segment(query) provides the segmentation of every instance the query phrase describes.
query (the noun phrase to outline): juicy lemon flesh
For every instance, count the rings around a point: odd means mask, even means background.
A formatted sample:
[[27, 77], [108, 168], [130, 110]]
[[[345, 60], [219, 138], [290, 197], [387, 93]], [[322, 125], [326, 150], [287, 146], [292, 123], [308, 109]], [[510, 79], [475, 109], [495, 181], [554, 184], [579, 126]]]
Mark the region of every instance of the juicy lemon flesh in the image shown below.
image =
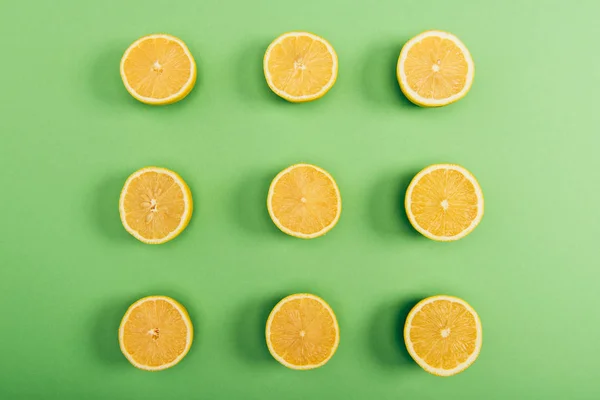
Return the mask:
[[141, 41], [135, 48], [131, 49], [127, 58], [124, 62], [124, 69], [129, 86], [140, 96], [155, 99], [164, 99], [180, 91], [190, 79], [192, 68], [190, 58], [179, 44], [165, 38], [152, 38]]
[[137, 177], [130, 182], [124, 200], [125, 219], [129, 227], [138, 232], [140, 236], [146, 239], [163, 239], [179, 227], [185, 210], [184, 192], [174, 178], [166, 174], [155, 172], [146, 172]]
[[447, 370], [452, 370], [466, 361], [475, 352], [478, 334], [475, 317], [462, 304], [446, 300], [438, 300], [424, 306], [413, 318], [409, 337], [415, 352], [426, 364], [432, 367]]
[[292, 231], [308, 235], [316, 233], [331, 225], [337, 219], [339, 199], [335, 184], [326, 174], [313, 168], [304, 166], [295, 168], [280, 177], [275, 186], [271, 203], [272, 211], [282, 226]]
[[467, 78], [469, 66], [461, 49], [451, 40], [434, 36], [430, 36], [414, 44], [408, 53], [404, 65], [407, 83], [413, 91], [423, 98], [439, 100], [448, 98], [461, 92], [467, 83]]
[[291, 36], [284, 39], [273, 47], [268, 62], [268, 69], [271, 75], [271, 81], [274, 87], [293, 97], [311, 96], [319, 93], [331, 80], [334, 72], [333, 67], [334, 62], [332, 54], [323, 42], [307, 36]]
[[287, 363], [294, 366], [320, 365], [332, 356], [332, 352], [336, 346], [338, 333], [336, 328], [337, 324], [334, 318], [327, 308], [322, 305], [320, 301], [310, 298], [301, 298], [287, 301], [274, 316], [270, 327], [269, 338], [273, 351]]
[[188, 334], [188, 329], [180, 311], [167, 301], [158, 299], [143, 302], [132, 311], [124, 325], [124, 330], [122, 339], [125, 350], [137, 364], [150, 367], [158, 367], [175, 361], [181, 354], [185, 352]]
[[437, 236], [446, 237], [451, 237], [459, 234], [468, 228], [478, 215], [478, 198], [473, 183], [458, 171], [451, 169], [437, 169], [422, 177], [414, 188], [411, 197], [411, 211], [417, 224], [426, 231]]

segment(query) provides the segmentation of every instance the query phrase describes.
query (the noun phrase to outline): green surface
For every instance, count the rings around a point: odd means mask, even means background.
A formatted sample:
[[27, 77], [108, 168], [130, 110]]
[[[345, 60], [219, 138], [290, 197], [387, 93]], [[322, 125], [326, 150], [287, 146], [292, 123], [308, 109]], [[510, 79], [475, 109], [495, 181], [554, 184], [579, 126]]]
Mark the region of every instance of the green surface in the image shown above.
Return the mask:
[[[598, 267], [600, 138], [597, 90], [600, 84], [599, 1], [531, 1], [380, 1], [355, 3], [346, 0], [264, 1], [43, 1], [3, 2], [0, 6], [1, 60], [0, 229], [0, 398], [5, 399], [507, 399], [600, 399], [599, 364]], [[399, 332], [408, 308], [416, 299], [443, 292], [467, 299], [483, 318], [484, 344], [479, 360], [463, 374], [447, 379], [430, 376], [408, 359]], [[403, 193], [411, 176], [424, 166], [436, 162], [458, 162], [476, 174], [486, 196], [486, 214], [480, 226], [465, 240], [448, 244], [431, 242], [411, 230], [402, 210]], [[404, 41], [426, 29], [446, 29], [461, 38], [473, 54], [477, 70], [473, 88], [466, 98], [443, 109], [418, 109], [402, 97], [394, 77], [397, 57]], [[327, 366], [311, 372], [289, 371], [271, 359], [264, 345], [263, 326], [269, 309], [280, 297], [301, 290], [324, 296], [337, 313], [341, 328], [341, 347]], [[177, 170], [188, 182], [195, 198], [195, 213], [187, 230], [173, 242], [154, 247], [138, 242], [121, 228], [116, 202], [123, 182], [133, 170], [153, 164]], [[149, 294], [169, 294], [187, 306], [198, 333], [191, 351], [179, 366], [158, 374], [134, 370], [119, 352], [116, 333], [119, 321], [130, 302]], [[344, 207], [339, 225], [323, 238], [303, 242], [280, 233], [269, 220], [264, 204], [269, 181], [282, 168], [302, 160], [329, 170], [339, 183]], [[159, 108], [139, 104], [123, 89], [117, 69], [122, 52], [140, 35], [164, 31], [185, 39], [199, 64], [198, 84], [190, 96], [178, 104]], [[310, 30], [330, 40], [339, 55], [339, 80], [322, 100], [297, 106], [271, 95], [262, 77], [262, 54], [271, 40], [286, 30]]]

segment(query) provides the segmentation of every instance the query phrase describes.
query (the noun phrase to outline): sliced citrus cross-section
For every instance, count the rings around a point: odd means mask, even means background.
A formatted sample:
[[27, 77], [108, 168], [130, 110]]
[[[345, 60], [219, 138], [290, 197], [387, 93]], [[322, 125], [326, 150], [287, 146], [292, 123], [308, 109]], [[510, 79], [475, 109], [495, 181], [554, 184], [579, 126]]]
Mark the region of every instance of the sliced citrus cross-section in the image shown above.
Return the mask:
[[482, 344], [482, 329], [479, 317], [473, 308], [463, 300], [455, 297], [441, 295], [427, 298], [418, 303], [410, 312], [407, 317], [404, 329], [404, 340], [409, 353], [416, 363], [428, 372], [440, 376], [449, 376], [457, 374], [470, 366], [477, 358], [480, 352]]
[[474, 63], [466, 46], [455, 36], [449, 33], [441, 31], [426, 31], [409, 40], [402, 48], [397, 65], [397, 76], [401, 89], [410, 101], [420, 106], [429, 107], [443, 106], [456, 101], [465, 96], [471, 87], [474, 76]]
[[335, 353], [338, 347], [340, 334], [336, 317], [330, 306], [320, 297], [310, 294], [294, 294], [283, 299], [273, 309], [267, 321], [266, 328], [266, 340], [269, 351], [276, 360], [288, 368], [299, 370], [304, 370], [317, 368], [327, 363]]
[[147, 104], [160, 105], [173, 103], [182, 99], [188, 95], [194, 86], [197, 74], [195, 61], [191, 53], [183, 41], [173, 36], [165, 34], [154, 34], [140, 38], [126, 50], [121, 60], [120, 71], [123, 82], [129, 93], [138, 100]]
[[123, 225], [128, 232], [142, 242], [150, 244], [161, 244], [173, 239], [181, 233], [189, 223], [192, 213], [192, 196], [189, 188], [180, 176], [174, 172], [164, 168], [154, 167], [148, 167], [139, 170], [132, 174], [126, 181], [121, 193], [119, 205], [120, 216]]
[[449, 164], [437, 164], [425, 168], [416, 175], [411, 182], [406, 193], [405, 204], [406, 212], [409, 220], [415, 229], [428, 238], [439, 241], [453, 241], [464, 237], [474, 230], [481, 220], [484, 212], [484, 201], [481, 189], [476, 179], [471, 173], [461, 166]]
[[337, 77], [338, 63], [337, 56], [332, 46], [324, 39], [316, 35], [306, 32], [290, 32], [282, 35], [272, 42], [266, 51], [264, 58], [264, 73], [267, 82], [272, 91], [281, 97], [291, 102], [305, 102], [315, 100], [326, 94], [334, 84]]
[[309, 239], [324, 235], [335, 226], [339, 219], [341, 212], [341, 198], [339, 190], [335, 181], [329, 173], [319, 167], [308, 164], [297, 164], [289, 167], [279, 173], [272, 182], [268, 194], [267, 205], [270, 216], [277, 227], [286, 234], [300, 238]]
[[165, 296], [149, 296], [139, 300], [129, 307], [122, 320], [119, 329], [119, 344], [122, 352], [132, 365], [143, 370], [154, 371], [164, 370], [175, 365], [183, 359], [190, 349], [193, 338], [193, 327], [186, 309], [179, 303], [173, 299]]

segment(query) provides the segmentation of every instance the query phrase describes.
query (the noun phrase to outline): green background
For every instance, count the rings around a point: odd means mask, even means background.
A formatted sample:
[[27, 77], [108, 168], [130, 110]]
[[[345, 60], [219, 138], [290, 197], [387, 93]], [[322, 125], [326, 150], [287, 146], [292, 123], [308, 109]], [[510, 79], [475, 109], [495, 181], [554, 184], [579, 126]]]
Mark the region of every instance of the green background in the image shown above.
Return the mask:
[[[600, 116], [597, 93], [600, 84], [599, 1], [416, 1], [384, 0], [357, 3], [346, 0], [263, 1], [181, 0], [56, 1], [3, 1], [0, 7], [1, 60], [0, 225], [0, 399], [599, 399], [600, 322], [598, 293], [599, 177]], [[479, 360], [461, 375], [444, 379], [428, 375], [409, 360], [399, 333], [408, 310], [417, 299], [442, 293], [463, 297], [482, 317], [484, 342]], [[408, 181], [422, 167], [437, 162], [459, 162], [475, 174], [486, 196], [486, 213], [480, 226], [466, 239], [453, 243], [434, 243], [417, 234], [407, 222], [401, 203]], [[441, 110], [414, 107], [400, 94], [395, 77], [396, 58], [407, 39], [429, 28], [453, 32], [471, 49], [477, 73], [468, 97]], [[271, 307], [283, 296], [301, 290], [323, 296], [337, 313], [341, 328], [341, 345], [335, 357], [322, 369], [306, 372], [289, 371], [271, 359], [264, 343], [264, 322]], [[196, 205], [191, 224], [179, 238], [162, 246], [146, 246], [127, 234], [120, 225], [117, 204], [121, 187], [130, 172], [147, 165], [165, 166], [179, 172], [191, 187]], [[157, 374], [135, 370], [119, 352], [116, 333], [119, 322], [129, 303], [150, 294], [169, 294], [187, 306], [198, 333], [190, 353], [177, 367]], [[303, 160], [326, 168], [339, 182], [344, 208], [339, 225], [322, 239], [304, 241], [281, 234], [270, 221], [264, 205], [269, 182], [280, 169]], [[185, 40], [199, 66], [198, 83], [189, 97], [177, 104], [157, 108], [138, 103], [123, 89], [118, 70], [121, 53], [139, 36], [166, 31]], [[272, 39], [288, 30], [310, 30], [328, 39], [338, 52], [339, 81], [323, 99], [307, 104], [289, 104], [270, 93], [262, 74], [262, 54]]]

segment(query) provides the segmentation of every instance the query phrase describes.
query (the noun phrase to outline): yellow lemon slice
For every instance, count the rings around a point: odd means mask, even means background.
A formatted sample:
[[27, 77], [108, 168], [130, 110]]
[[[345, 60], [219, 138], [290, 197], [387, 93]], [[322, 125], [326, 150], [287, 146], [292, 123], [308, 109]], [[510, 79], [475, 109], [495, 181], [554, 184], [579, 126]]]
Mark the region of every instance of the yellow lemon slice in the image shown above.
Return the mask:
[[406, 320], [404, 331], [404, 338], [407, 349], [412, 358], [424, 369], [429, 373], [440, 376], [449, 376], [457, 374], [465, 370], [478, 358], [482, 345], [482, 329], [479, 317], [473, 308], [463, 300], [455, 297], [439, 295], [427, 298], [418, 303], [410, 312]]
[[267, 82], [272, 91], [281, 97], [291, 102], [305, 102], [317, 99], [325, 95], [335, 83], [337, 77], [338, 63], [337, 56], [332, 46], [324, 39], [316, 35], [306, 32], [290, 32], [282, 35], [273, 41], [268, 48], [264, 57], [264, 73]]
[[164, 168], [154, 167], [147, 167], [137, 171], [130, 176], [125, 183], [120, 196], [119, 208], [122, 224], [129, 233], [142, 242], [150, 244], [161, 244], [173, 239], [181, 233], [189, 223], [192, 213], [192, 196], [189, 188], [180, 176], [174, 172]]
[[133, 366], [144, 370], [155, 371], [167, 369], [179, 363], [189, 351], [193, 340], [193, 327], [186, 309], [179, 303], [173, 299], [165, 296], [149, 296], [139, 300], [129, 307], [122, 320], [119, 329], [119, 340], [121, 351]]
[[471, 173], [461, 166], [449, 164], [437, 164], [425, 168], [416, 175], [411, 182], [406, 192], [405, 205], [407, 215], [410, 222], [416, 230], [430, 239], [440, 241], [452, 241], [460, 239], [472, 232], [482, 219], [484, 211], [484, 198], [480, 187], [476, 179]]
[[266, 340], [270, 352], [275, 359], [288, 368], [299, 370], [304, 370], [317, 368], [327, 363], [335, 353], [339, 344], [339, 328], [335, 314], [328, 304], [323, 299], [311, 294], [296, 294], [287, 297], [280, 301], [271, 312], [266, 325]]
[[341, 211], [341, 196], [336, 183], [332, 176], [324, 170], [316, 166], [308, 164], [297, 164], [289, 167], [278, 174], [272, 182], [268, 194], [267, 205], [270, 216], [277, 227], [286, 234], [297, 237], [307, 239], [318, 237], [324, 235], [336, 225], [340, 217]]
[[123, 82], [129, 93], [138, 100], [146, 104], [161, 105], [177, 102], [187, 96], [194, 86], [196, 79], [196, 65], [193, 57], [184, 42], [173, 36], [165, 34], [153, 34], [141, 38], [136, 41], [125, 51], [120, 64], [120, 71]]
[[409, 40], [402, 48], [397, 65], [397, 76], [401, 89], [408, 99], [418, 105], [426, 107], [443, 106], [457, 101], [466, 95], [471, 87], [474, 76], [474, 63], [466, 46], [455, 36], [449, 33], [441, 31], [427, 31]]

